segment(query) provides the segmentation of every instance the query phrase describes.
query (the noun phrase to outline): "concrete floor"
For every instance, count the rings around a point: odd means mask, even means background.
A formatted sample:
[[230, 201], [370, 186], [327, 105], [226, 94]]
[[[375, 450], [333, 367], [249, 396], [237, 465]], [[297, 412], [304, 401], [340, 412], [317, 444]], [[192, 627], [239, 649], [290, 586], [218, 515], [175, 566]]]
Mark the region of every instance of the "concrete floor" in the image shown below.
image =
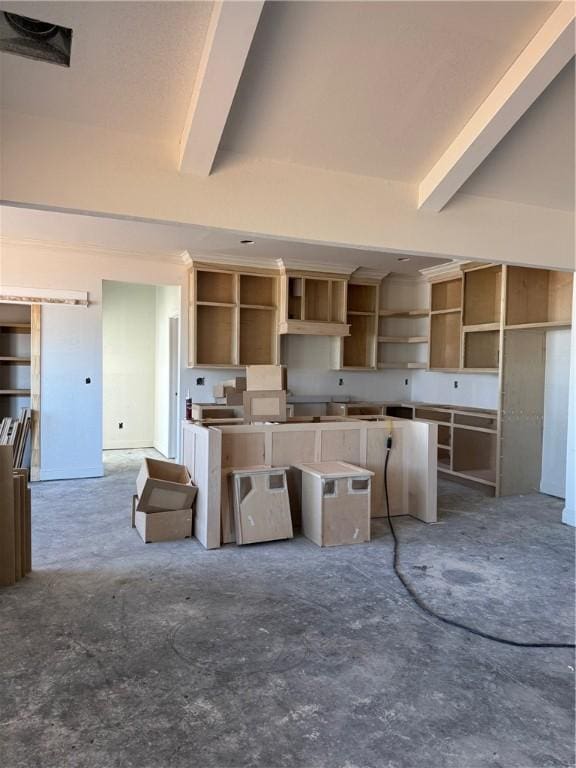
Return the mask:
[[[129, 507], [140, 452], [112, 452], [108, 457], [105, 478], [34, 485], [34, 573], [15, 587], [0, 592], [0, 762], [3, 768], [517, 768], [548, 768], [573, 765], [573, 653], [569, 650], [529, 650], [504, 647], [445, 626], [423, 615], [410, 601], [391, 571], [391, 538], [385, 521], [375, 523], [371, 544], [322, 550], [300, 536], [292, 541], [205, 552], [196, 541], [144, 545], [129, 525]], [[397, 519], [404, 571], [434, 607], [448, 615], [514, 639], [571, 641], [574, 622], [573, 531], [561, 525], [561, 501], [540, 495], [494, 500], [449, 483], [442, 485], [439, 504], [441, 524], [428, 526], [408, 518]]]

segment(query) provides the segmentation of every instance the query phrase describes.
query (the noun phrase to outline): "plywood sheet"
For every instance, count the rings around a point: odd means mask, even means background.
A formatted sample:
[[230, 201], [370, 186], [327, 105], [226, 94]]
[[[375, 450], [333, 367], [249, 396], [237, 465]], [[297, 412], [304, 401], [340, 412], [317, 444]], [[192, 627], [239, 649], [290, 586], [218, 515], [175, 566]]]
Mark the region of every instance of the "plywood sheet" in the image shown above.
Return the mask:
[[13, 509], [14, 499], [12, 465], [13, 459], [11, 446], [0, 446], [0, 587], [15, 584], [15, 542], [14, 513]]
[[222, 432], [222, 468], [239, 468], [265, 464], [265, 432], [259, 432], [249, 433], [243, 432]]
[[190, 474], [192, 481], [198, 488], [196, 499], [194, 522], [194, 536], [207, 548], [218, 548], [221, 542], [221, 478], [222, 434], [216, 429], [185, 423], [182, 432], [182, 449], [183, 461]]
[[340, 460], [352, 463], [361, 464], [361, 429], [352, 429], [323, 430], [321, 434], [321, 450], [320, 454], [322, 462], [334, 460]]

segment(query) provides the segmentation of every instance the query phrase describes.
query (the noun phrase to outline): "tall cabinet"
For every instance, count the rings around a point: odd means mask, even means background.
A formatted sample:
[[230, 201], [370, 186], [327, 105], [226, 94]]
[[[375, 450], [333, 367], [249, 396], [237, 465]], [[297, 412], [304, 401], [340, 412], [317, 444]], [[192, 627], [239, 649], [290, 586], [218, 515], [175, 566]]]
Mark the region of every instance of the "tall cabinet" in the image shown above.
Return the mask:
[[[429, 346], [429, 366], [431, 370], [465, 373], [491, 373], [498, 376], [498, 400], [496, 430], [479, 425], [474, 446], [474, 457], [483, 457], [484, 464], [475, 468], [494, 483], [496, 495], [510, 495], [538, 490], [541, 476], [544, 405], [544, 387], [547, 331], [571, 326], [573, 274], [548, 270], [502, 265], [467, 264], [457, 271], [431, 280], [431, 316]], [[448, 472], [458, 469], [448, 463], [443, 469]]]

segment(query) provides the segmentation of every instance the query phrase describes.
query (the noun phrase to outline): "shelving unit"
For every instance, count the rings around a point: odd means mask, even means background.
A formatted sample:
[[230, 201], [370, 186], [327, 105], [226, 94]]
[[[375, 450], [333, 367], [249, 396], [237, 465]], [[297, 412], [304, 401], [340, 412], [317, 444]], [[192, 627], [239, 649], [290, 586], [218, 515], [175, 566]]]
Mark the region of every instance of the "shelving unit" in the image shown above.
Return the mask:
[[40, 329], [41, 307], [37, 305], [0, 303], [0, 422], [4, 417], [18, 418], [22, 408], [30, 408], [32, 412], [32, 428], [30, 454], [31, 480], [39, 480], [40, 452], [39, 422], [40, 414]]
[[226, 267], [218, 268], [196, 263], [190, 271], [189, 350], [189, 367], [237, 368], [252, 364], [277, 364], [279, 360], [278, 337], [278, 276], [272, 272], [241, 271]]
[[339, 352], [340, 356], [338, 367], [342, 369], [369, 370], [377, 370], [379, 286], [379, 281], [375, 280], [359, 281], [350, 280], [347, 286], [347, 322], [350, 327], [350, 335], [343, 338]]
[[507, 267], [507, 294], [505, 327], [509, 329], [521, 328], [556, 327], [569, 326], [571, 323], [573, 274], [547, 270], [517, 267]]
[[280, 317], [279, 334], [339, 336], [347, 336], [350, 330], [346, 318], [346, 280], [337, 275], [309, 272], [286, 272], [281, 275]]
[[450, 370], [459, 369], [462, 364], [462, 315], [463, 285], [462, 274], [435, 282], [431, 284], [431, 310], [429, 336], [428, 367], [433, 370]]
[[427, 367], [428, 329], [430, 310], [426, 305], [428, 301], [426, 286], [422, 281], [398, 276], [383, 278], [380, 288], [380, 302], [378, 324], [378, 342], [377, 363], [378, 369], [423, 369]]

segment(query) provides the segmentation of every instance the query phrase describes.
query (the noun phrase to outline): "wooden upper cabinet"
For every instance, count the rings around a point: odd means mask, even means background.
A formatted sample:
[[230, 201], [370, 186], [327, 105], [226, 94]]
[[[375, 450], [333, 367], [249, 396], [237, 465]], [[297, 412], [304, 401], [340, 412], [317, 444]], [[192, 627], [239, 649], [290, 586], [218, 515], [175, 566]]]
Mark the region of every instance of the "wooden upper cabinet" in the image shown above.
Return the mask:
[[349, 334], [349, 326], [346, 320], [346, 279], [335, 275], [319, 273], [294, 272], [290, 271], [280, 275], [280, 313], [279, 334], [290, 334], [336, 336], [345, 336]]
[[234, 368], [254, 364], [279, 364], [278, 324], [278, 275], [272, 271], [241, 271], [231, 267], [222, 267], [196, 263], [189, 272], [189, 367], [213, 368]]

